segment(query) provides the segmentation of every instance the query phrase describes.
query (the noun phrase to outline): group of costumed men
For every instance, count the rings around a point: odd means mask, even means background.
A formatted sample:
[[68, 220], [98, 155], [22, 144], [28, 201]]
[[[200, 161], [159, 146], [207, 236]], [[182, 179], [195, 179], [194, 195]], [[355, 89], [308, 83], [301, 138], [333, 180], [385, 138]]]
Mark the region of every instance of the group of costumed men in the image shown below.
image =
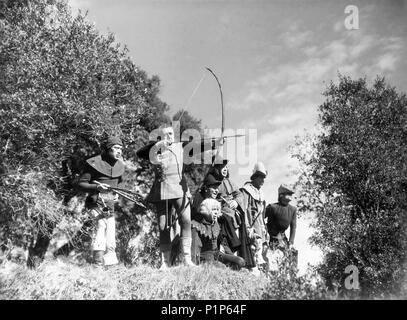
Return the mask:
[[[198, 265], [204, 262], [218, 261], [235, 269], [246, 268], [255, 272], [259, 264], [263, 263], [265, 248], [293, 247], [296, 228], [296, 208], [289, 204], [293, 191], [282, 185], [278, 190], [278, 202], [267, 206], [261, 189], [267, 176], [267, 171], [262, 162], [256, 163], [249, 181], [240, 188], [232, 181], [229, 175], [228, 160], [216, 155], [201, 187], [192, 198], [183, 170], [185, 142], [176, 142], [173, 128], [169, 123], [160, 127], [161, 134], [159, 139], [150, 142], [136, 152], [137, 156], [150, 161], [155, 169], [155, 179], [146, 200], [155, 205], [158, 218], [161, 261], [161, 270], [171, 266], [171, 247], [170, 216], [171, 208], [175, 209], [180, 227], [180, 241], [184, 264], [188, 266]], [[79, 181], [80, 188], [88, 193], [86, 205], [97, 223], [92, 241], [93, 263], [107, 266], [117, 264], [115, 230], [114, 205], [117, 200], [117, 195], [114, 191], [122, 180], [125, 167], [122, 158], [122, 140], [117, 137], [109, 137], [101, 154], [86, 161], [87, 165]], [[290, 226], [289, 240], [284, 234]], [[204, 146], [203, 139], [198, 145]]]

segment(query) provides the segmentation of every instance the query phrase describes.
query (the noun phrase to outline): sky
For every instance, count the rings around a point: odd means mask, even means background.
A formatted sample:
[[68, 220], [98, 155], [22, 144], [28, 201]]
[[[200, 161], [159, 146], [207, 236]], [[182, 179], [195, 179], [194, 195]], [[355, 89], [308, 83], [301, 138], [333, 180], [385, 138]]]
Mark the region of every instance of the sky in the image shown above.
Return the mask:
[[[217, 0], [213, 1], [185, 0], [181, 1], [129, 0], [110, 1], [104, 0], [68, 0], [75, 14], [78, 9], [88, 12], [88, 17], [102, 33], [113, 32], [118, 42], [125, 44], [134, 63], [150, 75], [158, 75], [161, 80], [160, 98], [169, 105], [171, 115], [183, 108], [195, 117], [202, 120], [202, 124], [208, 128], [221, 128], [221, 109], [219, 91], [215, 79], [204, 67], [210, 67], [219, 78], [224, 96], [225, 126], [230, 131], [255, 129], [257, 148], [249, 157], [265, 164], [268, 174], [263, 189], [267, 203], [276, 202], [278, 186], [283, 183], [292, 184], [296, 181], [298, 164], [287, 148], [294, 143], [296, 136], [303, 137], [305, 133], [314, 134], [318, 132], [318, 107], [324, 100], [322, 93], [331, 81], [338, 82], [338, 73], [355, 78], [366, 77], [370, 85], [377, 75], [385, 76], [388, 82], [400, 91], [407, 92], [407, 45], [407, 1], [377, 1], [267, 0]], [[309, 227], [310, 217], [300, 219], [296, 244], [297, 248], [302, 250], [304, 259], [299, 255], [301, 268], [307, 263], [319, 258], [319, 253], [305, 242], [313, 230]], [[238, 169], [249, 166], [236, 163], [230, 165], [232, 179], [240, 186], [250, 177], [250, 170], [242, 171]], [[248, 137], [227, 140], [226, 147], [249, 145]], [[350, 19], [351, 12], [344, 10], [349, 4], [357, 8], [358, 19]], [[345, 27], [345, 21], [353, 23], [354, 30]]]

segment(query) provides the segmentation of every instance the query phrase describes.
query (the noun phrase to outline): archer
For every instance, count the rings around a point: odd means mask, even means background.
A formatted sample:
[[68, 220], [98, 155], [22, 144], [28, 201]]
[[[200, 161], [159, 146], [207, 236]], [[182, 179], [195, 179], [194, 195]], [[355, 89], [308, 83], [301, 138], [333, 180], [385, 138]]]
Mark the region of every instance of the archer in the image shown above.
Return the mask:
[[[196, 144], [196, 142], [175, 142], [174, 127], [168, 122], [160, 126], [158, 141], [152, 141], [140, 149], [136, 152], [137, 156], [143, 159], [148, 160], [154, 165], [155, 173], [155, 179], [149, 194], [146, 199], [149, 202], [155, 204], [158, 214], [160, 245], [160, 249], [162, 264], [160, 269], [166, 269], [171, 265], [170, 260], [171, 255], [170, 218], [169, 213], [172, 207], [176, 209], [181, 229], [181, 246], [184, 258], [184, 264], [188, 266], [196, 265], [191, 261], [191, 215], [190, 208], [191, 194], [188, 187], [183, 168], [184, 160], [184, 147], [187, 145]], [[198, 143], [200, 152], [206, 145], [205, 139], [201, 139]]]

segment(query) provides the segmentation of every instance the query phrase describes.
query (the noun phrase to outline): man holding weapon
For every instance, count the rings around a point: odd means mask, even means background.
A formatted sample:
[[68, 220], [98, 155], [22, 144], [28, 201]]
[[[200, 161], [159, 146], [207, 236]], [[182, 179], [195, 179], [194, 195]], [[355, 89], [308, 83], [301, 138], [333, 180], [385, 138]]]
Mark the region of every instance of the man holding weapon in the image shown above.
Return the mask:
[[92, 240], [93, 262], [99, 266], [105, 265], [105, 266], [118, 264], [118, 262], [115, 250], [116, 246], [114, 206], [117, 201], [118, 195], [114, 192], [113, 188], [117, 188], [122, 179], [125, 168], [122, 158], [122, 151], [123, 145], [121, 139], [117, 137], [109, 137], [105, 143], [104, 150], [101, 154], [91, 158], [86, 161], [86, 167], [79, 180], [78, 186], [84, 191], [89, 193], [84, 206], [91, 211], [89, 212], [96, 221], [96, 230]]
[[[155, 169], [156, 173], [155, 180], [146, 201], [155, 203], [158, 213], [160, 236], [160, 247], [162, 263], [161, 268], [165, 269], [171, 265], [170, 261], [171, 255], [171, 241], [169, 226], [169, 211], [172, 206], [176, 209], [181, 228], [181, 244], [184, 257], [184, 263], [187, 265], [194, 265], [191, 259], [191, 214], [190, 201], [191, 195], [183, 172], [184, 154], [183, 148], [188, 142], [191, 146], [191, 141], [183, 141], [175, 142], [174, 131], [170, 123], [161, 127], [161, 137], [160, 141], [152, 141], [144, 147], [138, 150], [136, 153], [138, 157], [148, 160], [155, 165]], [[216, 142], [222, 144], [225, 138], [224, 133], [224, 114], [223, 95], [220, 83], [217, 77], [211, 69], [206, 68], [216, 79], [220, 92], [222, 111], [222, 119], [221, 136], [217, 141], [211, 138], [212, 149], [216, 146]], [[205, 138], [200, 141], [196, 142], [200, 147], [200, 152], [205, 146]], [[193, 94], [194, 94], [199, 87], [196, 87]], [[181, 121], [183, 113], [178, 120]], [[202, 82], [203, 77], [198, 85]]]
[[[191, 255], [191, 245], [192, 241], [191, 234], [191, 196], [183, 170], [184, 160], [185, 156], [194, 157], [193, 150], [197, 150], [200, 154], [210, 143], [212, 150], [216, 144], [213, 138], [209, 139], [202, 138], [197, 141], [176, 141], [173, 126], [169, 122], [164, 124], [160, 127], [159, 134], [156, 138], [160, 140], [151, 141], [136, 152], [137, 156], [143, 159], [148, 160], [154, 165], [155, 171], [155, 179], [149, 194], [145, 200], [156, 205], [158, 216], [160, 240], [160, 249], [162, 264], [160, 269], [165, 269], [171, 266], [171, 239], [170, 224], [171, 208], [175, 208], [181, 229], [181, 247], [184, 258], [184, 264], [190, 266], [195, 265], [192, 260]], [[199, 148], [191, 148], [189, 153], [183, 148], [187, 146], [191, 147], [194, 145]]]
[[184, 258], [185, 265], [190, 266], [194, 265], [191, 258], [191, 225], [190, 202], [191, 195], [189, 191], [183, 169], [184, 159], [184, 152], [183, 148], [185, 143], [175, 141], [174, 130], [170, 123], [164, 123], [160, 129], [159, 140], [150, 142], [136, 152], [137, 156], [143, 159], [148, 160], [154, 165], [155, 171], [155, 179], [149, 194], [146, 199], [149, 202], [155, 204], [158, 215], [160, 243], [160, 249], [162, 264], [160, 269], [165, 269], [171, 266], [171, 238], [169, 225], [170, 223], [170, 214], [172, 206], [176, 210], [181, 228], [181, 246]]

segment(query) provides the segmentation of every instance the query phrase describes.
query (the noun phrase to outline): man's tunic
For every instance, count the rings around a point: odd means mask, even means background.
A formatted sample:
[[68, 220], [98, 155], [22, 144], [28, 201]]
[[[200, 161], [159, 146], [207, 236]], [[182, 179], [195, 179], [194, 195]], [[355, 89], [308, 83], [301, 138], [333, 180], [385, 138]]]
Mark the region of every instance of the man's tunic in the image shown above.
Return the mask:
[[262, 240], [262, 241], [266, 241], [265, 227], [264, 223], [265, 211], [265, 204], [264, 196], [262, 190], [255, 188], [251, 182], [247, 182], [242, 188], [244, 202], [245, 218], [247, 228], [253, 227], [255, 231]]
[[270, 237], [277, 237], [279, 233], [284, 233], [290, 226], [290, 236], [289, 241], [292, 245], [294, 242], [295, 234], [296, 230], [297, 214], [297, 209], [293, 206], [289, 204], [285, 206], [279, 203], [275, 203], [267, 206], [266, 212], [267, 222], [267, 227]]
[[82, 187], [83, 191], [90, 192], [86, 200], [86, 207], [91, 209], [94, 208], [107, 206], [109, 209], [113, 210], [114, 206], [114, 196], [112, 193], [104, 194], [100, 193], [92, 183], [94, 181], [107, 184], [112, 187], [117, 187], [121, 181], [125, 168], [124, 164], [121, 160], [117, 160], [113, 166], [108, 163], [101, 154], [91, 158], [86, 161], [87, 166], [79, 181], [79, 186], [83, 182], [91, 185], [91, 187]]

